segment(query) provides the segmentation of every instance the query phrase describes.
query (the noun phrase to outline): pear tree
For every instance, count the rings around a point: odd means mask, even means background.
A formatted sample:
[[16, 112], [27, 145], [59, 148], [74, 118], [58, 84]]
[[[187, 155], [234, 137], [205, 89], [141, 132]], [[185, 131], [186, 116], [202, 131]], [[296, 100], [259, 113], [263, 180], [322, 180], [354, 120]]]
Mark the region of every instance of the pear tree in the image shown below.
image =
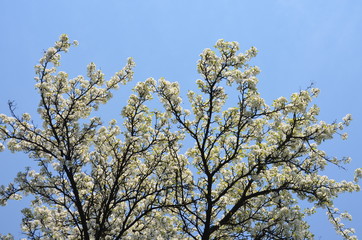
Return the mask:
[[[22, 210], [23, 216], [21, 230], [28, 239], [247, 239], [313, 239], [313, 235], [305, 218], [315, 212], [317, 208], [325, 209], [333, 226], [343, 239], [357, 239], [354, 229], [345, 226], [341, 219], [352, 220], [348, 213], [338, 211], [333, 202], [341, 193], [359, 191], [358, 179], [362, 176], [362, 169], [356, 169], [354, 181], [336, 181], [320, 173], [329, 165], [344, 166], [351, 159], [330, 157], [320, 147], [321, 143], [339, 134], [345, 139], [347, 135], [341, 132], [352, 120], [350, 113], [339, 122], [328, 123], [318, 120], [319, 108], [311, 102], [319, 94], [319, 89], [311, 87], [292, 94], [289, 98], [280, 97], [268, 105], [261, 96], [257, 88], [259, 68], [248, 63], [258, 53], [254, 47], [240, 54], [238, 43], [219, 40], [215, 46], [215, 50], [204, 49], [196, 66], [201, 77], [196, 82], [196, 89], [187, 93], [189, 110], [185, 106], [179, 84], [162, 78], [157, 81], [151, 78], [136, 84], [126, 106], [120, 107], [121, 117], [105, 123], [95, 111], [111, 99], [113, 91], [132, 80], [134, 63], [131, 57], [122, 69], [108, 80], [93, 62], [87, 66], [87, 75], [70, 78], [66, 72], [58, 70], [62, 54], [78, 43], [70, 40], [64, 33], [55, 44], [46, 51], [36, 67], [35, 86], [39, 95], [38, 111], [40, 122], [36, 122], [28, 113], [17, 114], [13, 102], [9, 103], [9, 115], [0, 114], [0, 150], [6, 148], [13, 152], [24, 152], [39, 165], [37, 169], [27, 168], [19, 173], [12, 183], [0, 187], [0, 204], [5, 206], [8, 201], [21, 199], [25, 195], [31, 195], [33, 199], [29, 207]], [[148, 107], [151, 101], [158, 102], [156, 110]], [[2, 239], [13, 239], [9, 235], [2, 235]]]

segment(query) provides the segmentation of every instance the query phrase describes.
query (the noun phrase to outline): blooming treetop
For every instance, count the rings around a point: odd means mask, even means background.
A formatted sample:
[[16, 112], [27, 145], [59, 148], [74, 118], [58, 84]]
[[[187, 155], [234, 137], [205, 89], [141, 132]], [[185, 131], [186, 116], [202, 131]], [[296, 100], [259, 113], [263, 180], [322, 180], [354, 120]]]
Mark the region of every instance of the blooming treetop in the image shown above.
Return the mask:
[[[92, 63], [87, 66], [87, 77], [79, 76], [70, 80], [67, 73], [57, 70], [62, 53], [78, 42], [71, 43], [66, 35], [62, 35], [55, 45], [47, 50], [36, 66], [36, 87], [40, 96], [38, 112], [42, 120], [41, 127], [34, 123], [29, 114], [15, 115], [13, 103], [9, 104], [11, 116], [0, 114], [0, 150], [4, 149], [3, 143], [13, 152], [25, 152], [39, 164], [39, 171], [28, 168], [18, 174], [13, 183], [0, 187], [0, 204], [5, 205], [9, 199], [18, 199], [27, 194], [34, 196], [31, 206], [23, 210], [22, 230], [29, 239], [307, 239], [314, 238], [304, 217], [315, 212], [315, 208], [324, 208], [336, 230], [344, 239], [356, 239], [353, 229], [345, 227], [340, 218], [351, 220], [349, 213], [340, 213], [334, 206], [334, 200], [340, 193], [358, 191], [361, 187], [356, 183], [362, 174], [362, 170], [357, 168], [354, 182], [343, 181], [339, 182], [319, 174], [329, 163], [342, 166], [351, 159], [330, 158], [318, 146], [324, 141], [331, 138], [349, 124], [351, 116], [347, 115], [342, 122], [328, 123], [317, 119], [319, 108], [310, 101], [319, 94], [319, 89], [311, 88], [292, 94], [290, 98], [280, 97], [269, 106], [262, 99], [257, 89], [259, 68], [247, 64], [249, 60], [257, 55], [257, 51], [254, 47], [240, 54], [238, 43], [219, 40], [216, 44], [217, 53], [210, 49], [204, 50], [197, 65], [201, 78], [196, 81], [198, 91], [189, 91], [187, 95], [192, 109], [184, 109], [178, 83], [161, 79], [157, 81], [151, 78], [136, 84], [126, 106], [121, 111], [123, 125], [118, 125], [115, 119], [104, 125], [100, 117], [93, 117], [95, 111], [112, 97], [111, 91], [130, 81], [133, 75], [133, 60], [128, 58], [126, 66], [107, 81], [101, 71]], [[151, 111], [146, 104], [157, 96], [163, 107]], [[307, 200], [314, 205], [310, 208], [301, 208], [300, 200]], [[11, 234], [2, 238], [12, 239]], [[237, 91], [232, 96], [228, 91]], [[186, 141], [192, 144], [181, 145]], [[348, 136], [341, 134], [344, 139]]]

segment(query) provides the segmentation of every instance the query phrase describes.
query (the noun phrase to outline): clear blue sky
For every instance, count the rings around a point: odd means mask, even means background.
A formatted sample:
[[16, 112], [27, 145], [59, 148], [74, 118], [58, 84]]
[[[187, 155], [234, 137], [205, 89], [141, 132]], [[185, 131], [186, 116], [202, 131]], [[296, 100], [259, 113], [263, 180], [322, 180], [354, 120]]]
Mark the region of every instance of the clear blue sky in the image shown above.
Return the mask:
[[[1, 72], [0, 105], [0, 113], [8, 113], [7, 100], [15, 100], [17, 104], [17, 111], [35, 114], [38, 102], [38, 97], [34, 88], [34, 66], [44, 50], [53, 44], [60, 34], [65, 33], [80, 42], [80, 46], [71, 50], [63, 59], [62, 69], [74, 76], [85, 73], [85, 66], [93, 60], [109, 77], [124, 65], [126, 57], [132, 56], [136, 62], [135, 82], [151, 77], [157, 78], [164, 77], [171, 81], [179, 81], [184, 94], [188, 89], [194, 88], [194, 82], [198, 77], [195, 64], [202, 50], [213, 45], [220, 38], [230, 41], [238, 41], [243, 51], [254, 45], [259, 49], [259, 54], [253, 63], [261, 68], [259, 90], [269, 104], [272, 99], [282, 96], [287, 96], [314, 83], [322, 91], [316, 102], [321, 108], [320, 119], [328, 121], [340, 120], [346, 113], [353, 114], [353, 122], [347, 130], [350, 136], [347, 141], [341, 141], [338, 137], [323, 146], [331, 156], [351, 156], [353, 160], [346, 171], [332, 167], [326, 170], [326, 174], [338, 180], [344, 179], [353, 180], [353, 169], [362, 166], [361, 154], [362, 112], [361, 80], [362, 74], [362, 2], [358, 0], [263, 0], [256, 1], [236, 0], [190, 0], [176, 1], [164, 0], [104, 1], [86, 0], [69, 1], [36, 0], [10, 1], [0, 1], [0, 68]], [[15, 177], [17, 172], [32, 163], [25, 155], [2, 152], [0, 156], [0, 184], [7, 184]], [[19, 239], [21, 215], [19, 210], [27, 205], [27, 201], [13, 202], [4, 207], [0, 207], [0, 233], [12, 232]], [[362, 193], [342, 195], [336, 202], [340, 210], [348, 210], [354, 217], [352, 224], [357, 230], [357, 235], [362, 236]], [[317, 239], [338, 239], [327, 219], [323, 211], [309, 220]], [[127, 87], [115, 93], [115, 97], [102, 112], [106, 118], [117, 118], [131, 88]]]

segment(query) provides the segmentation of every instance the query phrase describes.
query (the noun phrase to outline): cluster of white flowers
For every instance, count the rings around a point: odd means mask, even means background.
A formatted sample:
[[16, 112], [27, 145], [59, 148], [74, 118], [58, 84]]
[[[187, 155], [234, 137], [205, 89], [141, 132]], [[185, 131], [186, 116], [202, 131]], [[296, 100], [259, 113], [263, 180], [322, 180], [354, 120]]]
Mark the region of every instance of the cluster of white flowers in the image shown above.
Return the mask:
[[358, 182], [361, 177], [362, 179], [362, 168], [359, 168], [355, 170], [354, 179], [355, 182]]
[[344, 118], [343, 116], [343, 122], [347, 127], [349, 125], [352, 119], [352, 115], [351, 114], [347, 114]]
[[354, 235], [355, 233], [355, 229], [353, 228], [347, 228], [343, 222], [341, 221], [344, 220], [350, 221], [352, 220], [352, 216], [348, 213], [346, 212], [340, 213], [340, 210], [332, 206], [328, 208], [327, 214], [330, 221], [333, 224], [336, 231], [339, 234], [345, 239], [350, 240], [356, 240], [358, 239], [356, 235]]

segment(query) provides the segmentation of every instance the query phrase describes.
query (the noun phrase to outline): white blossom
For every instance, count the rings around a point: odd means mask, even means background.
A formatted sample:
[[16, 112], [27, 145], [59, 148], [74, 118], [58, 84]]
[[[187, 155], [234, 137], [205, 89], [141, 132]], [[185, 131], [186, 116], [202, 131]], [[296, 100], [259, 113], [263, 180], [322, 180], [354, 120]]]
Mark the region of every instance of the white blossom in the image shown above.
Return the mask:
[[346, 140], [348, 137], [348, 133], [343, 133], [341, 136], [342, 140]]
[[354, 177], [354, 181], [357, 182], [358, 182], [361, 177], [362, 179], [362, 168], [359, 168], [355, 170]]
[[351, 120], [352, 120], [352, 115], [351, 114], [347, 114], [344, 118], [343, 116], [343, 121], [346, 126], [348, 126], [349, 125]]

